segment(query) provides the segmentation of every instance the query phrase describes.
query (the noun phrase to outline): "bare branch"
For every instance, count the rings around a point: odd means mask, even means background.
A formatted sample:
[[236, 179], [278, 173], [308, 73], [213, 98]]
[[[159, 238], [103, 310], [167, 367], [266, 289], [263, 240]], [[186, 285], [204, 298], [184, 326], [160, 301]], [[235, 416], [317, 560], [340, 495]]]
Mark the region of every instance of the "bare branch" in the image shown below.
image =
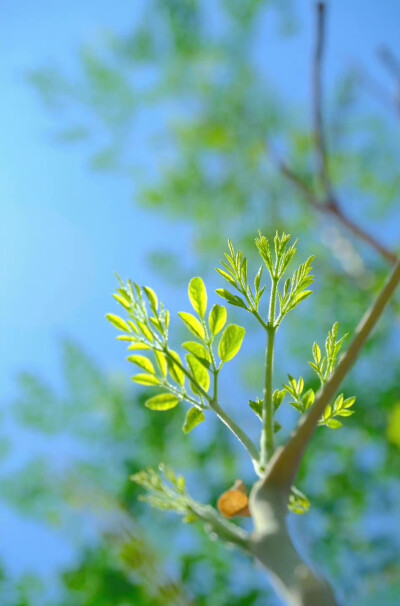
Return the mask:
[[348, 217], [342, 207], [333, 188], [328, 169], [328, 156], [324, 130], [322, 103], [322, 66], [325, 42], [325, 2], [319, 2], [317, 6], [317, 30], [316, 43], [313, 64], [313, 116], [316, 151], [319, 165], [319, 176], [323, 185], [324, 195], [322, 201], [310, 186], [284, 162], [278, 158], [273, 149], [269, 147], [270, 152], [281, 173], [303, 194], [304, 198], [310, 206], [319, 212], [333, 216], [337, 221], [355, 236], [370, 246], [389, 262], [393, 264], [397, 261], [398, 256], [357, 223]]
[[288, 494], [290, 489], [296, 478], [300, 465], [310, 441], [317, 427], [319, 421], [325, 409], [336, 393], [345, 378], [354, 365], [373, 330], [400, 283], [400, 259], [399, 259], [383, 289], [370, 309], [361, 321], [358, 327], [354, 338], [349, 348], [338, 365], [335, 371], [318, 396], [314, 405], [308, 414], [301, 422], [286, 445], [277, 451], [270, 463], [263, 481], [263, 485], [273, 487], [282, 492]]
[[322, 70], [322, 66], [325, 43], [325, 2], [319, 2], [317, 6], [317, 33], [313, 65], [313, 111], [314, 133], [317, 156], [319, 167], [319, 174], [328, 200], [333, 202], [333, 195], [328, 167], [328, 157], [324, 131], [323, 113]]
[[374, 249], [391, 264], [396, 263], [398, 256], [386, 247], [376, 238], [351, 219], [346, 215], [338, 201], [332, 203], [332, 199], [325, 202], [320, 202], [309, 185], [300, 177], [287, 165], [283, 161], [278, 161], [279, 170], [303, 195], [308, 204], [319, 212], [332, 215], [341, 225], [345, 227], [355, 236], [370, 246]]

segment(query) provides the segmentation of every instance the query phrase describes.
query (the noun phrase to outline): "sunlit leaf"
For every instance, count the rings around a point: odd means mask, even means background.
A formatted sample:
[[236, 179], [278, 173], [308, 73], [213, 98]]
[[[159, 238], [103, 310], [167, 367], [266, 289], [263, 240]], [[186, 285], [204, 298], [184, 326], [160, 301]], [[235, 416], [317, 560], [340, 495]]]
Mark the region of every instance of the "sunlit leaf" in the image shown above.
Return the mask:
[[212, 307], [209, 316], [209, 324], [210, 330], [213, 335], [217, 335], [224, 327], [226, 323], [227, 317], [227, 311], [225, 307], [217, 304]]
[[149, 359], [144, 356], [134, 355], [136, 356], [130, 356], [126, 359], [130, 362], [138, 366], [146, 371], [151, 374], [156, 374], [156, 372], [153, 364]]
[[164, 393], [155, 396], [149, 399], [145, 403], [146, 407], [152, 410], [158, 411], [162, 411], [169, 410], [177, 406], [179, 402], [179, 398], [172, 394], [168, 393]]
[[207, 306], [207, 294], [206, 287], [203, 281], [200, 277], [195, 277], [190, 281], [188, 291], [190, 301], [194, 309], [199, 315], [203, 320], [206, 314]]
[[132, 378], [133, 381], [139, 384], [147, 386], [156, 386], [160, 385], [160, 381], [155, 375], [149, 374], [138, 374]]
[[193, 354], [187, 354], [187, 360], [188, 364], [193, 375], [198, 384], [206, 391], [208, 391], [210, 384], [210, 377], [209, 373], [205, 367], [201, 363]]
[[182, 347], [184, 348], [198, 358], [198, 359], [206, 368], [210, 368], [211, 360], [210, 355], [207, 350], [205, 346], [197, 342], [192, 342], [191, 341], [183, 343]]
[[186, 312], [180, 312], [178, 314], [185, 325], [194, 335], [203, 340], [204, 340], [205, 336], [205, 332], [203, 326], [197, 318], [191, 314]]
[[184, 433], [187, 434], [191, 432], [195, 427], [204, 422], [206, 418], [204, 412], [199, 409], [195, 407], [191, 407], [188, 411], [182, 428]]
[[244, 328], [237, 325], [232, 324], [232, 325], [227, 326], [222, 336], [218, 349], [219, 356], [222, 362], [227, 362], [233, 359], [237, 354], [240, 350], [243, 342], [244, 337], [246, 332]]
[[132, 332], [130, 326], [123, 319], [118, 316], [114, 314], [107, 314], [106, 317], [109, 322], [116, 328], [121, 331], [126, 332]]
[[172, 350], [169, 350], [169, 353], [172, 358], [172, 361], [169, 356], [167, 359], [168, 367], [172, 378], [180, 385], [183, 386], [185, 382], [185, 375], [182, 369], [183, 364], [181, 359], [178, 353]]

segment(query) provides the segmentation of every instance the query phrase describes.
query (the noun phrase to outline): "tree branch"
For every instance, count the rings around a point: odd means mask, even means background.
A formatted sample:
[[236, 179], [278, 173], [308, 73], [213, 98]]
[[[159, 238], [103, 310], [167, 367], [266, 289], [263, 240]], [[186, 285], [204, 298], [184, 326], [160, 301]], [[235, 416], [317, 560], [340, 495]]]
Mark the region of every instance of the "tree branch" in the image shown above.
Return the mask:
[[249, 544], [250, 551], [269, 573], [272, 584], [287, 606], [338, 606], [333, 591], [325, 579], [318, 576], [303, 560], [294, 546], [288, 531], [286, 520], [287, 512], [287, 504], [282, 494], [270, 487], [266, 486], [260, 481], [255, 485], [250, 497], [250, 507], [256, 530], [251, 536]]
[[324, 130], [323, 116], [323, 112], [322, 67], [325, 43], [325, 6], [324, 2], [319, 2], [317, 6], [317, 32], [314, 56], [313, 65], [313, 116], [315, 144], [319, 169], [319, 174], [327, 198], [331, 204], [335, 204], [328, 167], [328, 156]]
[[334, 205], [330, 199], [325, 202], [320, 202], [311, 187], [286, 164], [279, 159], [278, 166], [280, 171], [303, 195], [308, 204], [320, 213], [333, 216], [341, 225], [345, 227], [355, 236], [373, 248], [384, 258], [393, 265], [398, 259], [397, 255], [382, 244], [379, 240], [369, 233], [347, 216], [336, 199]]
[[317, 6], [317, 31], [315, 49], [313, 60], [313, 114], [314, 136], [318, 165], [318, 174], [323, 186], [324, 195], [322, 201], [309, 185], [284, 162], [271, 153], [281, 173], [303, 194], [304, 198], [310, 206], [319, 212], [333, 216], [337, 221], [355, 236], [373, 248], [390, 263], [394, 264], [397, 260], [397, 255], [386, 247], [359, 225], [347, 216], [341, 205], [333, 188], [329, 173], [327, 144], [325, 138], [323, 116], [322, 72], [325, 41], [325, 2], [319, 2]]
[[312, 409], [302, 420], [286, 445], [275, 453], [263, 478], [255, 484], [250, 496], [250, 509], [255, 525], [255, 531], [251, 536], [249, 544], [250, 551], [268, 571], [277, 591], [289, 606], [337, 606], [337, 602], [333, 591], [328, 582], [313, 571], [304, 561], [294, 546], [287, 527], [287, 507], [290, 490], [295, 480], [304, 455], [324, 410], [336, 393], [342, 382], [352, 368], [365, 344], [400, 282], [400, 259], [375, 302], [360, 323], [353, 341], [331, 377], [318, 396]]

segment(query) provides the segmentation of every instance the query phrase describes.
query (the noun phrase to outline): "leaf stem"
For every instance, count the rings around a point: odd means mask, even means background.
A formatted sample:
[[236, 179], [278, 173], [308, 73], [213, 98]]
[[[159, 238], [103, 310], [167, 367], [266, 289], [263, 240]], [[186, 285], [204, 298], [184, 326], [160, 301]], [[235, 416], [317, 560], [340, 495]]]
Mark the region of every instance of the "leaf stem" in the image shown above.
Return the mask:
[[271, 276], [272, 282], [269, 310], [269, 316], [267, 330], [267, 341], [265, 371], [265, 382], [263, 408], [263, 427], [261, 441], [260, 466], [264, 470], [268, 461], [272, 456], [274, 452], [274, 442], [273, 419], [274, 414], [273, 405], [273, 376], [274, 356], [275, 338], [278, 326], [275, 324], [276, 306], [279, 279]]
[[212, 400], [210, 403], [211, 410], [212, 408], [219, 418], [231, 431], [242, 444], [246, 449], [251, 457], [256, 468], [258, 462], [259, 454], [257, 448], [251, 439], [247, 434], [229, 415], [220, 405], [218, 401]]
[[258, 451], [255, 445], [245, 431], [240, 428], [239, 426], [220, 405], [217, 400], [213, 398], [200, 386], [196, 380], [179, 361], [174, 358], [167, 349], [163, 349], [168, 358], [181, 369], [188, 378], [188, 379], [194, 383], [208, 403], [210, 407], [217, 415], [220, 419], [232, 432], [243, 445], [246, 449], [251, 457], [256, 470], [258, 465]]

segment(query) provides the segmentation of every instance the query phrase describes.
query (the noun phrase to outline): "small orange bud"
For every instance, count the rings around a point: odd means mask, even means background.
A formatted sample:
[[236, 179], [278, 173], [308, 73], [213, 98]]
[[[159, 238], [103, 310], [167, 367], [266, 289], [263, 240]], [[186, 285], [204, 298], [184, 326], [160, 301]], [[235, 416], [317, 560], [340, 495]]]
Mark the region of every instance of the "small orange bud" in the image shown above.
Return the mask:
[[218, 501], [218, 508], [222, 515], [227, 518], [233, 518], [237, 516], [247, 517], [251, 517], [251, 515], [248, 504], [249, 504], [246, 487], [242, 480], [237, 480], [232, 488], [222, 494]]

